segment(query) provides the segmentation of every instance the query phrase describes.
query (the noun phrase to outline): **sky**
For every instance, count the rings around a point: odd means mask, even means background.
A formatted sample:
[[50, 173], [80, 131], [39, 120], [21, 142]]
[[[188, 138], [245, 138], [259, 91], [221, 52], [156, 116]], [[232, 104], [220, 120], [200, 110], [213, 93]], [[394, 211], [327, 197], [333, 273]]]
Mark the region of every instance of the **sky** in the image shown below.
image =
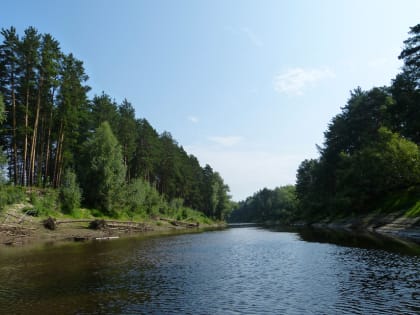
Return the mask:
[[49, 33], [59, 41], [64, 52], [73, 54], [83, 62], [89, 78], [88, 85], [92, 87], [91, 96], [105, 92], [120, 104], [125, 97], [135, 107], [137, 118], [146, 118], [159, 132], [168, 131], [188, 153], [196, 155], [202, 165], [210, 164], [214, 170], [219, 172], [230, 188], [233, 200], [242, 200], [264, 187], [271, 188], [295, 183], [296, 170], [303, 160], [319, 156], [315, 145], [323, 145], [323, 133], [331, 120], [347, 102], [351, 90], [359, 86], [363, 89], [390, 84], [402, 65], [398, 58], [410, 27], [420, 23], [420, 1], [366, 0], [253, 0], [176, 0], [113, 0], [31, 1], [16, 0], [2, 2], [0, 6], [0, 28], [15, 26], [21, 35], [28, 26], [34, 26], [42, 33]]

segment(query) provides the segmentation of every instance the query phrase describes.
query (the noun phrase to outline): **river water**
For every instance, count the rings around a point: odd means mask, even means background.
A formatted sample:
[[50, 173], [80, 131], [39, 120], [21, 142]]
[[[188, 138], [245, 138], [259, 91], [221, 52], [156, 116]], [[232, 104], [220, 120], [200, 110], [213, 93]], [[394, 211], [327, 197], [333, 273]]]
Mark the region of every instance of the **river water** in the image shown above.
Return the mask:
[[367, 234], [360, 236], [343, 233], [310, 230], [290, 231], [279, 229], [270, 230], [256, 227], [243, 227], [189, 234], [131, 238], [112, 241], [64, 244], [52, 244], [28, 248], [4, 248], [0, 250], [0, 314], [382, 314], [420, 314], [420, 249], [418, 245]]

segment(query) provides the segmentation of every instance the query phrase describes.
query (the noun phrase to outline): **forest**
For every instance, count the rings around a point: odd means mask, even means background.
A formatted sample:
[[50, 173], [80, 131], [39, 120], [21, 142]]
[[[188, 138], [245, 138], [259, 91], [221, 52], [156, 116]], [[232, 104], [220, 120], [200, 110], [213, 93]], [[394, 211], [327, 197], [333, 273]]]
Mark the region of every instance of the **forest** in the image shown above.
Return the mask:
[[62, 211], [70, 213], [82, 205], [105, 215], [117, 217], [123, 213], [132, 216], [136, 214], [151, 215], [168, 212], [172, 209], [181, 209], [185, 212], [193, 208], [214, 219], [223, 220], [231, 208], [229, 189], [220, 175], [208, 165], [201, 167], [196, 157], [187, 153], [168, 132], [158, 133], [145, 118], [137, 118], [133, 105], [126, 98], [119, 104], [110, 96], [103, 92], [90, 99], [88, 95], [90, 88], [87, 84], [88, 78], [82, 62], [73, 55], [62, 52], [59, 42], [49, 34], [41, 34], [33, 27], [28, 27], [21, 36], [14, 27], [1, 30], [2, 41], [0, 47], [0, 110], [1, 118], [0, 141], [2, 148], [2, 178], [0, 204], [11, 202], [13, 187], [41, 189], [59, 196]]
[[[231, 215], [232, 221], [301, 220], [317, 220], [329, 217], [338, 217], [365, 214], [377, 211], [393, 211], [410, 210], [411, 215], [420, 215], [420, 24], [410, 28], [409, 38], [405, 40], [403, 49], [398, 57], [404, 63], [400, 73], [393, 79], [390, 86], [376, 87], [366, 91], [358, 87], [351, 91], [347, 103], [341, 108], [341, 112], [332, 119], [324, 133], [324, 144], [318, 147], [319, 155], [318, 159], [307, 159], [302, 162], [297, 171], [295, 187], [281, 187], [273, 190], [263, 189], [240, 203]], [[289, 196], [294, 193], [294, 198]]]

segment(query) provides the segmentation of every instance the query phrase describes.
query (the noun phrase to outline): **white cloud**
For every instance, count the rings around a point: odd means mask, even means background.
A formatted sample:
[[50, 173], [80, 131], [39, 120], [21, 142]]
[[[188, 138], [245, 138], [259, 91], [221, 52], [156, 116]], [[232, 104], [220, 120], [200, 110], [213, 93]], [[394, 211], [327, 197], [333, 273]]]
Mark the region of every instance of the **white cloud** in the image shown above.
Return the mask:
[[194, 116], [188, 116], [187, 119], [191, 122], [195, 124], [197, 124], [199, 121], [198, 117]]
[[258, 37], [251, 29], [247, 27], [244, 27], [240, 30], [244, 33], [254, 46], [258, 47], [262, 47], [263, 45], [263, 43]]
[[243, 138], [239, 136], [214, 136], [207, 138], [211, 141], [222, 146], [226, 147], [230, 147], [235, 145], [242, 141]]
[[186, 146], [186, 150], [197, 157], [202, 165], [209, 164], [216, 171], [220, 173], [226, 184], [229, 185], [233, 199], [237, 201], [242, 200], [265, 187], [272, 189], [279, 186], [295, 183], [296, 170], [301, 162], [308, 157], [297, 155], [285, 155], [273, 152], [255, 151], [250, 150], [246, 151], [233, 150], [230, 148], [215, 148], [200, 146]]
[[282, 74], [277, 75], [274, 79], [274, 89], [280, 93], [302, 95], [305, 87], [309, 84], [313, 84], [319, 81], [326, 79], [334, 78], [335, 76], [334, 72], [328, 68], [315, 69], [311, 69], [293, 68]]

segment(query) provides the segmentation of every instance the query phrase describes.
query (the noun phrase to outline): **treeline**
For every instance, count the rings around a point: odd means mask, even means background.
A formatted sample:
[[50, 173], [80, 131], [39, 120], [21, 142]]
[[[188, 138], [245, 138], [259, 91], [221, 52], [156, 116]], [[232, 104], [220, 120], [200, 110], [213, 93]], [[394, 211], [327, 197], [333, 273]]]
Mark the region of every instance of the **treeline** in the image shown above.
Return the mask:
[[[410, 36], [404, 43], [404, 48], [399, 57], [405, 62], [401, 72], [397, 75], [390, 86], [375, 88], [367, 91], [357, 88], [350, 93], [350, 98], [340, 113], [333, 118], [324, 134], [325, 140], [322, 147], [318, 147], [320, 156], [316, 159], [303, 160], [297, 171], [295, 207], [287, 218], [308, 220], [367, 213], [384, 207], [388, 210], [403, 210], [420, 199], [420, 28], [419, 24], [411, 28]], [[244, 219], [263, 222], [267, 217], [267, 206], [276, 190], [272, 191], [263, 190], [240, 204], [233, 214], [242, 214]], [[390, 196], [396, 196], [395, 202], [383, 203]], [[254, 213], [250, 218], [246, 213]], [[282, 215], [274, 215], [282, 220]]]
[[267, 221], [288, 223], [295, 217], [297, 206], [297, 201], [295, 191], [295, 187], [292, 185], [286, 185], [288, 186], [278, 187], [272, 190], [265, 188], [259, 191], [252, 196], [249, 197], [244, 201], [239, 202], [228, 218], [230, 222], [267, 222]]
[[[152, 194], [169, 202], [173, 200], [186, 206], [201, 211], [210, 217], [222, 219], [230, 207], [229, 189], [219, 174], [208, 165], [202, 168], [195, 156], [189, 154], [166, 132], [159, 134], [146, 119], [137, 119], [133, 105], [126, 99], [119, 105], [105, 92], [90, 99], [87, 94], [90, 89], [87, 83], [88, 77], [85, 72], [82, 61], [62, 52], [58, 41], [49, 34], [41, 34], [34, 28], [29, 26], [20, 37], [14, 27], [0, 30], [3, 40], [0, 46], [0, 92], [2, 96], [6, 115], [1, 129], [0, 140], [6, 160], [6, 177], [11, 184], [19, 186], [62, 188], [67, 185], [80, 186], [82, 203], [86, 206], [99, 209], [108, 214], [131, 206], [129, 202], [143, 205]], [[71, 191], [76, 192], [78, 188], [73, 187]], [[129, 201], [134, 198], [145, 200]]]

